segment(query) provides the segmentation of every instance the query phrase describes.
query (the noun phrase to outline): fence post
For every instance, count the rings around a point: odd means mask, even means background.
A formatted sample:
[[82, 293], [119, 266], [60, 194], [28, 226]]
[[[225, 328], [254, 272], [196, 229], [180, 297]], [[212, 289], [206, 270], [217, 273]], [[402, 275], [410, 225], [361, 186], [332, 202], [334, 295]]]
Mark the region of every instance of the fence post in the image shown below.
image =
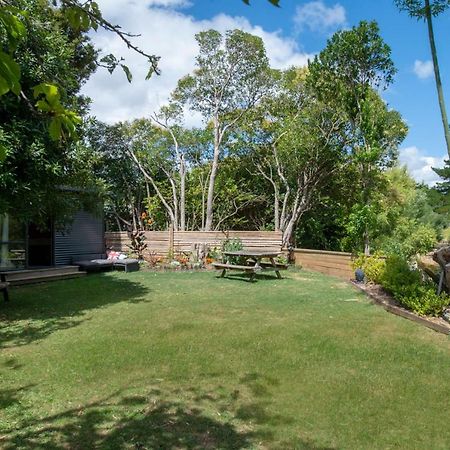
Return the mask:
[[174, 256], [174, 227], [173, 223], [170, 223], [169, 228], [169, 242], [168, 255], [172, 257]]

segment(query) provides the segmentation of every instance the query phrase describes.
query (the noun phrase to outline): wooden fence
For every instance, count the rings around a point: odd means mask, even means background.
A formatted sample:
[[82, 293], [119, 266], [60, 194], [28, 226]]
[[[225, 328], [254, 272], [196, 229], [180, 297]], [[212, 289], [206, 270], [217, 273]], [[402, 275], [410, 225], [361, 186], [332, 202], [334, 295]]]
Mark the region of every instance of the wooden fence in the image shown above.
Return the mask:
[[342, 278], [348, 280], [354, 277], [354, 271], [351, 266], [352, 258], [352, 254], [343, 252], [323, 251], [318, 250], [302, 249], [294, 249], [295, 261], [295, 265], [302, 266], [303, 268]]
[[[282, 233], [274, 231], [239, 231], [219, 232], [213, 231], [209, 232], [195, 231], [147, 231], [145, 234], [148, 252], [152, 252], [163, 256], [167, 255], [171, 247], [174, 254], [192, 251], [195, 244], [206, 244], [211, 248], [220, 247], [223, 241], [228, 238], [240, 238], [245, 249], [253, 250], [261, 248], [277, 251], [281, 250], [282, 237]], [[129, 251], [129, 246], [131, 242], [127, 232], [105, 232], [105, 239], [107, 248], [112, 248], [117, 251]]]

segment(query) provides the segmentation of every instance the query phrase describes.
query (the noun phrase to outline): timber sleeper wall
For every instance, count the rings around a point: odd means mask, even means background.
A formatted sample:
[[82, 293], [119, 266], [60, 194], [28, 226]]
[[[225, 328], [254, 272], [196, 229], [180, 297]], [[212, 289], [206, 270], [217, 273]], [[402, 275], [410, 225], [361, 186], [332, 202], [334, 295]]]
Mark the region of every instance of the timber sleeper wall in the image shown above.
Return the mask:
[[295, 261], [295, 265], [308, 269], [348, 280], [354, 278], [354, 271], [352, 268], [352, 253], [341, 252], [325, 251], [305, 249], [294, 249]]
[[[195, 244], [206, 244], [211, 248], [220, 247], [223, 241], [228, 238], [240, 238], [245, 249], [253, 250], [258, 249], [268, 249], [280, 252], [282, 240], [282, 233], [274, 231], [237, 231], [221, 232], [213, 231], [209, 232], [195, 231], [176, 231], [172, 232], [168, 231], [146, 231], [145, 233], [148, 252], [152, 252], [158, 255], [164, 256], [168, 254], [172, 240], [174, 253], [191, 252]], [[129, 251], [130, 247], [131, 241], [127, 232], [105, 232], [105, 239], [107, 248], [113, 248], [117, 251]]]

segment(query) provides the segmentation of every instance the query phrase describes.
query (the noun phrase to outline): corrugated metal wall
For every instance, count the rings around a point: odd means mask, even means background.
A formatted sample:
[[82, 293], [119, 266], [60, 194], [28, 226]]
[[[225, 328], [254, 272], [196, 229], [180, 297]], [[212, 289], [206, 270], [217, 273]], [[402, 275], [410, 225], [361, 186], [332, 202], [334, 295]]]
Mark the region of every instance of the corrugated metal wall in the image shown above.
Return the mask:
[[85, 259], [90, 259], [105, 252], [104, 235], [104, 228], [103, 217], [95, 216], [87, 212], [81, 211], [75, 215], [74, 220], [67, 230], [59, 231], [55, 231], [54, 248], [54, 261], [55, 265], [63, 265], [70, 264], [74, 261]]

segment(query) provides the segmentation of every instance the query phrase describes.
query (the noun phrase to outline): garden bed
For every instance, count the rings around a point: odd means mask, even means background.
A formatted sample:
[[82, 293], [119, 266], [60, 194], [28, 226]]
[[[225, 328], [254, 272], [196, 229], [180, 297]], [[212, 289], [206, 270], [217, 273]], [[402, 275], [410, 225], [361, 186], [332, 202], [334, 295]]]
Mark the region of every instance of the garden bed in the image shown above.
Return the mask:
[[377, 304], [383, 307], [387, 311], [399, 316], [409, 319], [441, 333], [449, 335], [450, 333], [450, 324], [440, 317], [421, 316], [403, 307], [379, 285], [373, 284], [363, 284], [352, 282], [354, 286], [363, 291]]

